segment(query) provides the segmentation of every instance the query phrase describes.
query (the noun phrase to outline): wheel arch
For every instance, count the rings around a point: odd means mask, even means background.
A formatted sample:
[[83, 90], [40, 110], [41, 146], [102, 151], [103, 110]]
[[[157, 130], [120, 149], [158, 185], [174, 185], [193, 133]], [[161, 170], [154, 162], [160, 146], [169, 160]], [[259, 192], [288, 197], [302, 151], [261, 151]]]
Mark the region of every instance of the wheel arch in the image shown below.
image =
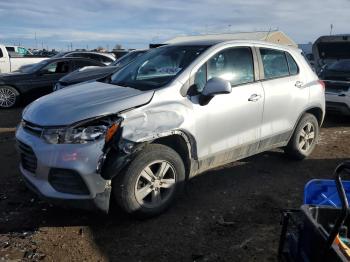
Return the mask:
[[9, 87], [14, 88], [21, 96], [22, 92], [21, 89], [16, 86], [17, 85], [9, 84], [3, 84], [5, 85], [0, 85], [0, 89], [2, 87]]
[[150, 142], [156, 144], [161, 144], [169, 147], [176, 151], [179, 155], [183, 161], [185, 168], [186, 174], [186, 178], [190, 177], [192, 173], [196, 168], [194, 159], [195, 151], [195, 147], [194, 140], [189, 135], [182, 131], [176, 130], [177, 131], [172, 131], [162, 134], [157, 138]]
[[301, 118], [305, 113], [309, 113], [315, 116], [319, 124], [319, 126], [321, 126], [323, 121], [323, 117], [324, 115], [323, 110], [319, 107], [312, 107], [308, 109], [299, 117], [298, 122], [299, 122]]

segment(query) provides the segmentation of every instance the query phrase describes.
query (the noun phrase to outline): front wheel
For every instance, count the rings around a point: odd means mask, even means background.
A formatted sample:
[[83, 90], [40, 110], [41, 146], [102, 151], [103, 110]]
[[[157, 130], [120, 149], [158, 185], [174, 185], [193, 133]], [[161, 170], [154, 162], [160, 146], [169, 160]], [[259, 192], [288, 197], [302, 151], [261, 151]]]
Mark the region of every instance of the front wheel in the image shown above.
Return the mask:
[[10, 86], [4, 86], [0, 87], [0, 108], [11, 108], [17, 105], [18, 103], [20, 94], [19, 93], [16, 89]]
[[307, 113], [301, 118], [285, 150], [288, 156], [292, 158], [297, 160], [301, 160], [309, 156], [313, 151], [316, 145], [318, 139], [319, 133], [319, 125], [317, 120], [315, 116], [311, 114]]
[[180, 156], [172, 149], [166, 146], [157, 144], [150, 144], [141, 151], [138, 154], [122, 174], [117, 175], [113, 182], [113, 192], [118, 204], [128, 213], [141, 218], [151, 217], [159, 214], [166, 210], [173, 201], [178, 193], [182, 190], [185, 176], [185, 170], [183, 162]]

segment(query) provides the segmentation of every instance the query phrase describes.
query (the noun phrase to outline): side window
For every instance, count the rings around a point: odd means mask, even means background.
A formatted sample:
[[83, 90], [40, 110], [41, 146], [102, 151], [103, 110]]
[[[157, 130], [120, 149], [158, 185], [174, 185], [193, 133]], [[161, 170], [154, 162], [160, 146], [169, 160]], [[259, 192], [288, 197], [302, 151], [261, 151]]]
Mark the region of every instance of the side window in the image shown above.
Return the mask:
[[290, 75], [294, 75], [298, 74], [299, 70], [298, 66], [297, 65], [297, 64], [293, 58], [290, 54], [286, 52], [286, 55], [288, 63]]
[[0, 58], [3, 57], [3, 53], [1, 47], [0, 50]]
[[208, 60], [208, 62], [199, 69], [196, 74], [194, 82], [196, 85], [199, 92], [203, 90], [205, 83], [210, 79], [214, 77], [218, 77], [228, 81], [234, 86], [247, 83], [254, 82], [254, 70], [252, 53], [250, 47], [238, 47], [224, 50], [218, 53]]
[[265, 79], [269, 79], [287, 76], [289, 75], [289, 70], [287, 62], [285, 53], [282, 51], [277, 50], [260, 48], [260, 52], [264, 69], [264, 71]]
[[56, 63], [52, 63], [43, 68], [42, 71], [45, 74], [53, 74], [57, 73], [60, 74], [69, 72], [69, 63], [67, 62], [54, 62]]

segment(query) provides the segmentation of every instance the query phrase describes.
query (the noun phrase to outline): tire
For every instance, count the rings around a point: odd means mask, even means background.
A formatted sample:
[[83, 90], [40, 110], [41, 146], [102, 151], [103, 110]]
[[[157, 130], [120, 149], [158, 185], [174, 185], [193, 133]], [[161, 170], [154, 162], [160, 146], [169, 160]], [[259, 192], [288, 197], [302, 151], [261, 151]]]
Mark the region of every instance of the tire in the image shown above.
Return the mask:
[[0, 89], [0, 108], [12, 108], [19, 104], [20, 95], [18, 91], [14, 88], [10, 86], [1, 86]]
[[[125, 212], [139, 218], [147, 218], [158, 215], [165, 211], [175, 199], [178, 194], [182, 191], [185, 178], [185, 169], [184, 164], [180, 156], [172, 148], [158, 144], [150, 144], [137, 154], [128, 167], [120, 174], [116, 176], [112, 183], [113, 193], [117, 203]], [[161, 168], [165, 168], [166, 172], [161, 172]], [[158, 174], [164, 174], [162, 180]]]
[[285, 150], [286, 154], [293, 159], [298, 160], [302, 160], [309, 156], [313, 151], [315, 147], [318, 140], [319, 134], [319, 124], [315, 116], [309, 113], [305, 113], [300, 120]]

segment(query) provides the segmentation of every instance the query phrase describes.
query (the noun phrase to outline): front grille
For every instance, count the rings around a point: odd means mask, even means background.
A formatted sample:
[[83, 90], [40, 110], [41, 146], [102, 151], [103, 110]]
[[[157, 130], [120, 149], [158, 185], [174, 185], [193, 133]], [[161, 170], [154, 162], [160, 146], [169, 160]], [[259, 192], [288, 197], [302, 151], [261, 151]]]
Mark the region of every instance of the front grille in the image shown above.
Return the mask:
[[18, 140], [17, 139], [17, 144], [20, 154], [20, 158], [22, 167], [26, 170], [32, 173], [35, 173], [37, 166], [37, 159], [31, 147]]
[[28, 132], [36, 136], [40, 137], [42, 133], [43, 129], [43, 128], [30, 122], [23, 120], [22, 125], [23, 129]]

